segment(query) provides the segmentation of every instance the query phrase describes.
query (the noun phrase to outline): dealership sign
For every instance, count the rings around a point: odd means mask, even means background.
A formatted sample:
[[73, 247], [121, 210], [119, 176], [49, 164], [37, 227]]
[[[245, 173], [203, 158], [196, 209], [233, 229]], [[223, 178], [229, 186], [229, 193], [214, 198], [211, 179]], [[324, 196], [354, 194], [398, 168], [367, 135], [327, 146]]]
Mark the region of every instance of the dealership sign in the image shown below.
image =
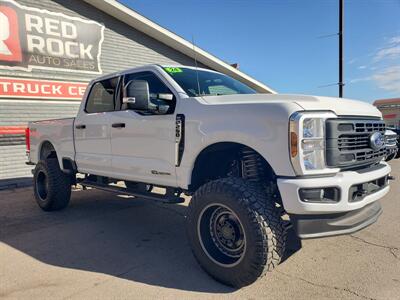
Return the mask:
[[94, 21], [70, 16], [45, 10], [23, 6], [12, 0], [0, 0], [0, 68], [23, 70], [30, 71], [34, 68], [50, 70], [60, 70], [69, 72], [90, 73], [102, 73], [100, 64], [101, 48], [104, 37], [104, 26]]
[[23, 78], [0, 77], [0, 98], [17, 98], [40, 99], [70, 100], [81, 100], [87, 87], [87, 83], [81, 82], [68, 82], [64, 81], [42, 80]]

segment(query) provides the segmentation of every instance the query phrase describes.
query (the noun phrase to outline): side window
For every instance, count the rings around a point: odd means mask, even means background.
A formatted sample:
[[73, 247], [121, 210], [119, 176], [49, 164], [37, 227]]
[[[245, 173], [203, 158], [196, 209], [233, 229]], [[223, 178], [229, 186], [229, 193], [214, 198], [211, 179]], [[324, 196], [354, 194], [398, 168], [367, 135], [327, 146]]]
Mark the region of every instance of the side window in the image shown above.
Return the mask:
[[[176, 103], [176, 100], [172, 92], [154, 73], [150, 72], [140, 72], [126, 75], [124, 81], [124, 86], [126, 86], [130, 81], [135, 80], [145, 81], [148, 83], [149, 89], [150, 102], [155, 105], [167, 105], [169, 106], [168, 110], [165, 114], [170, 114], [174, 112]], [[167, 95], [171, 95], [172, 100], [167, 100], [161, 99]]]
[[107, 112], [115, 110], [115, 96], [117, 88], [118, 82], [118, 77], [113, 78], [97, 82], [92, 86], [86, 105], [85, 111], [88, 113]]

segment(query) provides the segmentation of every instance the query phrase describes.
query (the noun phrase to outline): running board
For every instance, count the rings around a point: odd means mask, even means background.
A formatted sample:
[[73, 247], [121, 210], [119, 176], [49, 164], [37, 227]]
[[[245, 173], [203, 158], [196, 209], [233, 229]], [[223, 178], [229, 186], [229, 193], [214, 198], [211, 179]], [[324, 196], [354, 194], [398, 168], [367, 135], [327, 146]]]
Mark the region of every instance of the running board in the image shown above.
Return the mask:
[[166, 203], [173, 204], [182, 203], [186, 200], [184, 198], [176, 196], [168, 196], [159, 194], [151, 193], [143, 193], [131, 191], [126, 188], [116, 186], [112, 186], [91, 181], [84, 180], [78, 183], [85, 187], [89, 187], [106, 191], [116, 193], [133, 196], [139, 198], [156, 201]]

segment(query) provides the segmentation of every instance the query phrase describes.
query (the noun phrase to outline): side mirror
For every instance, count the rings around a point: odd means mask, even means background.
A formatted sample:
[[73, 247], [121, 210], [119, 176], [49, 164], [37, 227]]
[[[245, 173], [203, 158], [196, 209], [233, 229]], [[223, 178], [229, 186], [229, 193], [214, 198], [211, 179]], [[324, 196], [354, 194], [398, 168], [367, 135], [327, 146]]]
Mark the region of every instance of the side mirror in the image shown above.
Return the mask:
[[161, 93], [159, 94], [158, 94], [157, 98], [161, 100], [170, 101], [172, 101], [174, 99], [174, 95], [169, 93]]
[[151, 110], [153, 105], [152, 106], [150, 102], [150, 98], [148, 82], [143, 80], [130, 80], [125, 87], [125, 97], [123, 97], [123, 104], [125, 104], [128, 109], [139, 110]]
[[170, 107], [169, 105], [158, 105], [157, 110], [157, 112], [155, 113], [160, 114], [166, 114], [168, 111]]

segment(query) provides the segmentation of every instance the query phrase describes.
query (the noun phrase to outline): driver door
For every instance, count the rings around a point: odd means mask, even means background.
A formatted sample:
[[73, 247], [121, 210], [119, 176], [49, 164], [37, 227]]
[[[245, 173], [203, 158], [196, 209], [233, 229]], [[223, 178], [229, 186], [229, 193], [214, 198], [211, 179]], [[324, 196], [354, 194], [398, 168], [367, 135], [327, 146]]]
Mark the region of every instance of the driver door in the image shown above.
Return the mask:
[[122, 96], [126, 96], [125, 88], [131, 81], [142, 82], [147, 82], [149, 89], [150, 100], [152, 106], [166, 104], [169, 106], [169, 110], [161, 114], [150, 110], [149, 111], [143, 110], [137, 111], [130, 109], [127, 104], [123, 104], [120, 98], [120, 109], [109, 114], [111, 126], [111, 139], [112, 169], [116, 177], [127, 180], [170, 186], [174, 186], [176, 182], [175, 159], [175, 115], [176, 95], [171, 101], [160, 100], [156, 95], [165, 94], [173, 95], [172, 91], [153, 72], [146, 71], [144, 72], [133, 73], [124, 76], [122, 87]]

